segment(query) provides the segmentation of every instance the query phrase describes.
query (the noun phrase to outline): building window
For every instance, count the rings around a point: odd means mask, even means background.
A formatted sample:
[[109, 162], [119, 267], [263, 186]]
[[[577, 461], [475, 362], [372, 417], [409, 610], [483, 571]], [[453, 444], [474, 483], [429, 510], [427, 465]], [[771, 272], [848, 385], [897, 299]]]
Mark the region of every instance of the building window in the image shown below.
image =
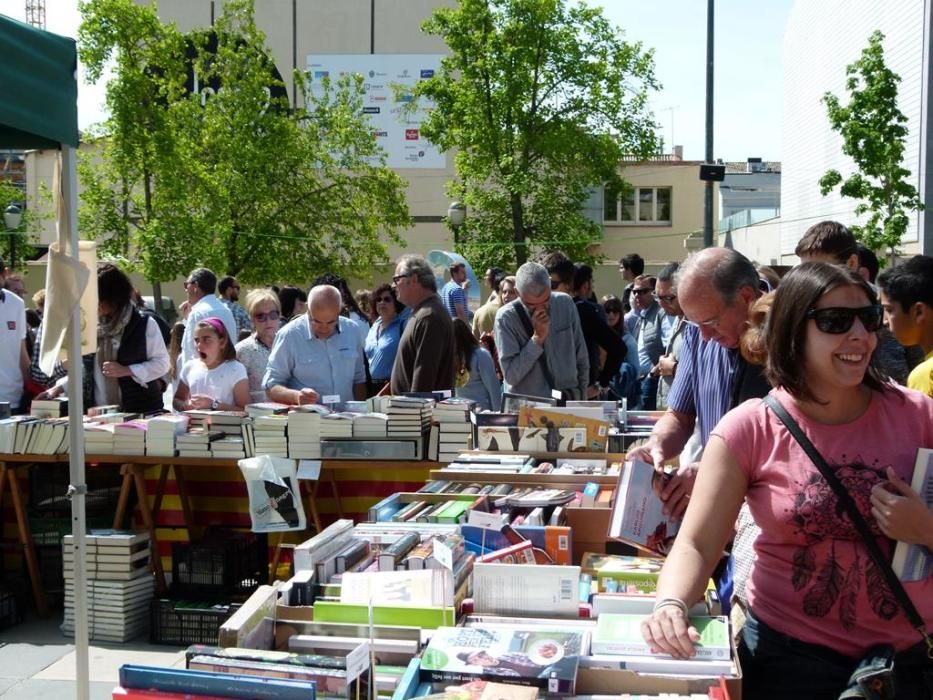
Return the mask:
[[672, 188], [668, 187], [638, 187], [630, 188], [627, 194], [620, 196], [618, 191], [606, 186], [604, 193], [604, 223], [641, 224], [671, 224]]

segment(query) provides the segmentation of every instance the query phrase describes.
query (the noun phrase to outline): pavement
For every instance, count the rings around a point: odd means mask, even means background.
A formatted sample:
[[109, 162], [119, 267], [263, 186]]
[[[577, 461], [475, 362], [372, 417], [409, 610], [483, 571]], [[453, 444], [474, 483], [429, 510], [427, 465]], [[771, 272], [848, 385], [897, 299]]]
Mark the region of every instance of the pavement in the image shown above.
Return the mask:
[[[0, 697], [4, 700], [67, 700], [76, 697], [75, 676], [75, 654], [73, 640], [62, 633], [59, 628], [62, 612], [58, 610], [52, 612], [48, 618], [30, 617], [25, 621], [0, 632]], [[128, 663], [167, 667], [184, 667], [184, 648], [153, 645], [144, 637], [122, 644], [91, 642], [89, 653], [90, 700], [111, 700], [111, 693], [118, 680], [118, 669], [123, 664]]]

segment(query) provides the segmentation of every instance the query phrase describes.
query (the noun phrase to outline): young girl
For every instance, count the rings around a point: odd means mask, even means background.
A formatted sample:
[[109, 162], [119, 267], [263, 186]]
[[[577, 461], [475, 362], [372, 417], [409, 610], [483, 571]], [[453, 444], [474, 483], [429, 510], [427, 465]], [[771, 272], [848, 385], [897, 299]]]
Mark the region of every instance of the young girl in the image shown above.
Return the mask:
[[210, 317], [197, 324], [194, 334], [194, 342], [199, 356], [185, 363], [181, 370], [173, 405], [176, 410], [242, 410], [250, 400], [249, 387], [246, 369], [236, 358], [235, 348], [227, 334], [223, 322], [215, 317]]

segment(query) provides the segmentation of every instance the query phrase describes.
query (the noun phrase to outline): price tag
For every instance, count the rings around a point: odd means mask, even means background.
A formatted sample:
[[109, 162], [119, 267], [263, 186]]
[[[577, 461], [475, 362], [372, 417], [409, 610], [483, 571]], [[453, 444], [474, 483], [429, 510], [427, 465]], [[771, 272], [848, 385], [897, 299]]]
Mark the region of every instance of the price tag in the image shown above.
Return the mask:
[[452, 571], [453, 565], [453, 554], [451, 548], [444, 542], [442, 540], [436, 539], [433, 546], [433, 556], [440, 565], [448, 570]]
[[503, 522], [503, 514], [490, 513], [474, 510], [470, 510], [468, 517], [468, 524], [479, 527], [499, 530]]
[[297, 477], [300, 480], [308, 480], [315, 481], [319, 479], [322, 467], [322, 463], [321, 460], [313, 460], [303, 459], [298, 462]]
[[345, 657], [347, 677], [348, 682], [356, 679], [364, 672], [368, 670], [370, 659], [370, 645], [368, 641], [361, 643]]
[[326, 404], [336, 404], [340, 403], [341, 399], [340, 400], [340, 395], [330, 394], [332, 395], [324, 395], [321, 399], [321, 403]]
[[563, 396], [562, 391], [554, 389], [552, 390], [551, 391], [551, 397], [559, 401], [563, 398]]

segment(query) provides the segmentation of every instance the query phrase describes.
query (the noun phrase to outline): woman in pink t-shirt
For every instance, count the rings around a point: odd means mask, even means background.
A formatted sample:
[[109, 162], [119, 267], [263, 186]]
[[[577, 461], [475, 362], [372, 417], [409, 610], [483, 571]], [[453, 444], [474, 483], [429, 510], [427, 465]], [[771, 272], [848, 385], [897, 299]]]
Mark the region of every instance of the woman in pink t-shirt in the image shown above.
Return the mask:
[[[930, 698], [928, 649], [908, 621], [827, 482], [775, 414], [759, 398], [743, 404], [722, 418], [706, 447], [686, 517], [660, 577], [655, 611], [643, 624], [643, 634], [654, 650], [682, 657], [692, 656], [698, 635], [686, 620], [687, 603], [699, 599], [728, 539], [743, 499], [762, 532], [755, 544], [756, 557], [747, 587], [749, 616], [739, 648], [745, 696], [756, 700], [776, 698], [837, 698], [849, 684], [849, 676], [874, 645], [885, 644], [896, 649], [896, 698]], [[793, 417], [851, 495], [883, 550], [890, 556], [896, 539], [933, 548], [933, 515], [907, 485], [919, 447], [933, 448], [933, 399], [887, 382], [873, 357], [883, 313], [870, 286], [841, 267], [809, 262], [790, 271], [779, 286], [761, 337], [767, 349], [767, 375], [774, 388], [771, 393]], [[928, 628], [933, 627], [933, 576], [904, 585]]]

